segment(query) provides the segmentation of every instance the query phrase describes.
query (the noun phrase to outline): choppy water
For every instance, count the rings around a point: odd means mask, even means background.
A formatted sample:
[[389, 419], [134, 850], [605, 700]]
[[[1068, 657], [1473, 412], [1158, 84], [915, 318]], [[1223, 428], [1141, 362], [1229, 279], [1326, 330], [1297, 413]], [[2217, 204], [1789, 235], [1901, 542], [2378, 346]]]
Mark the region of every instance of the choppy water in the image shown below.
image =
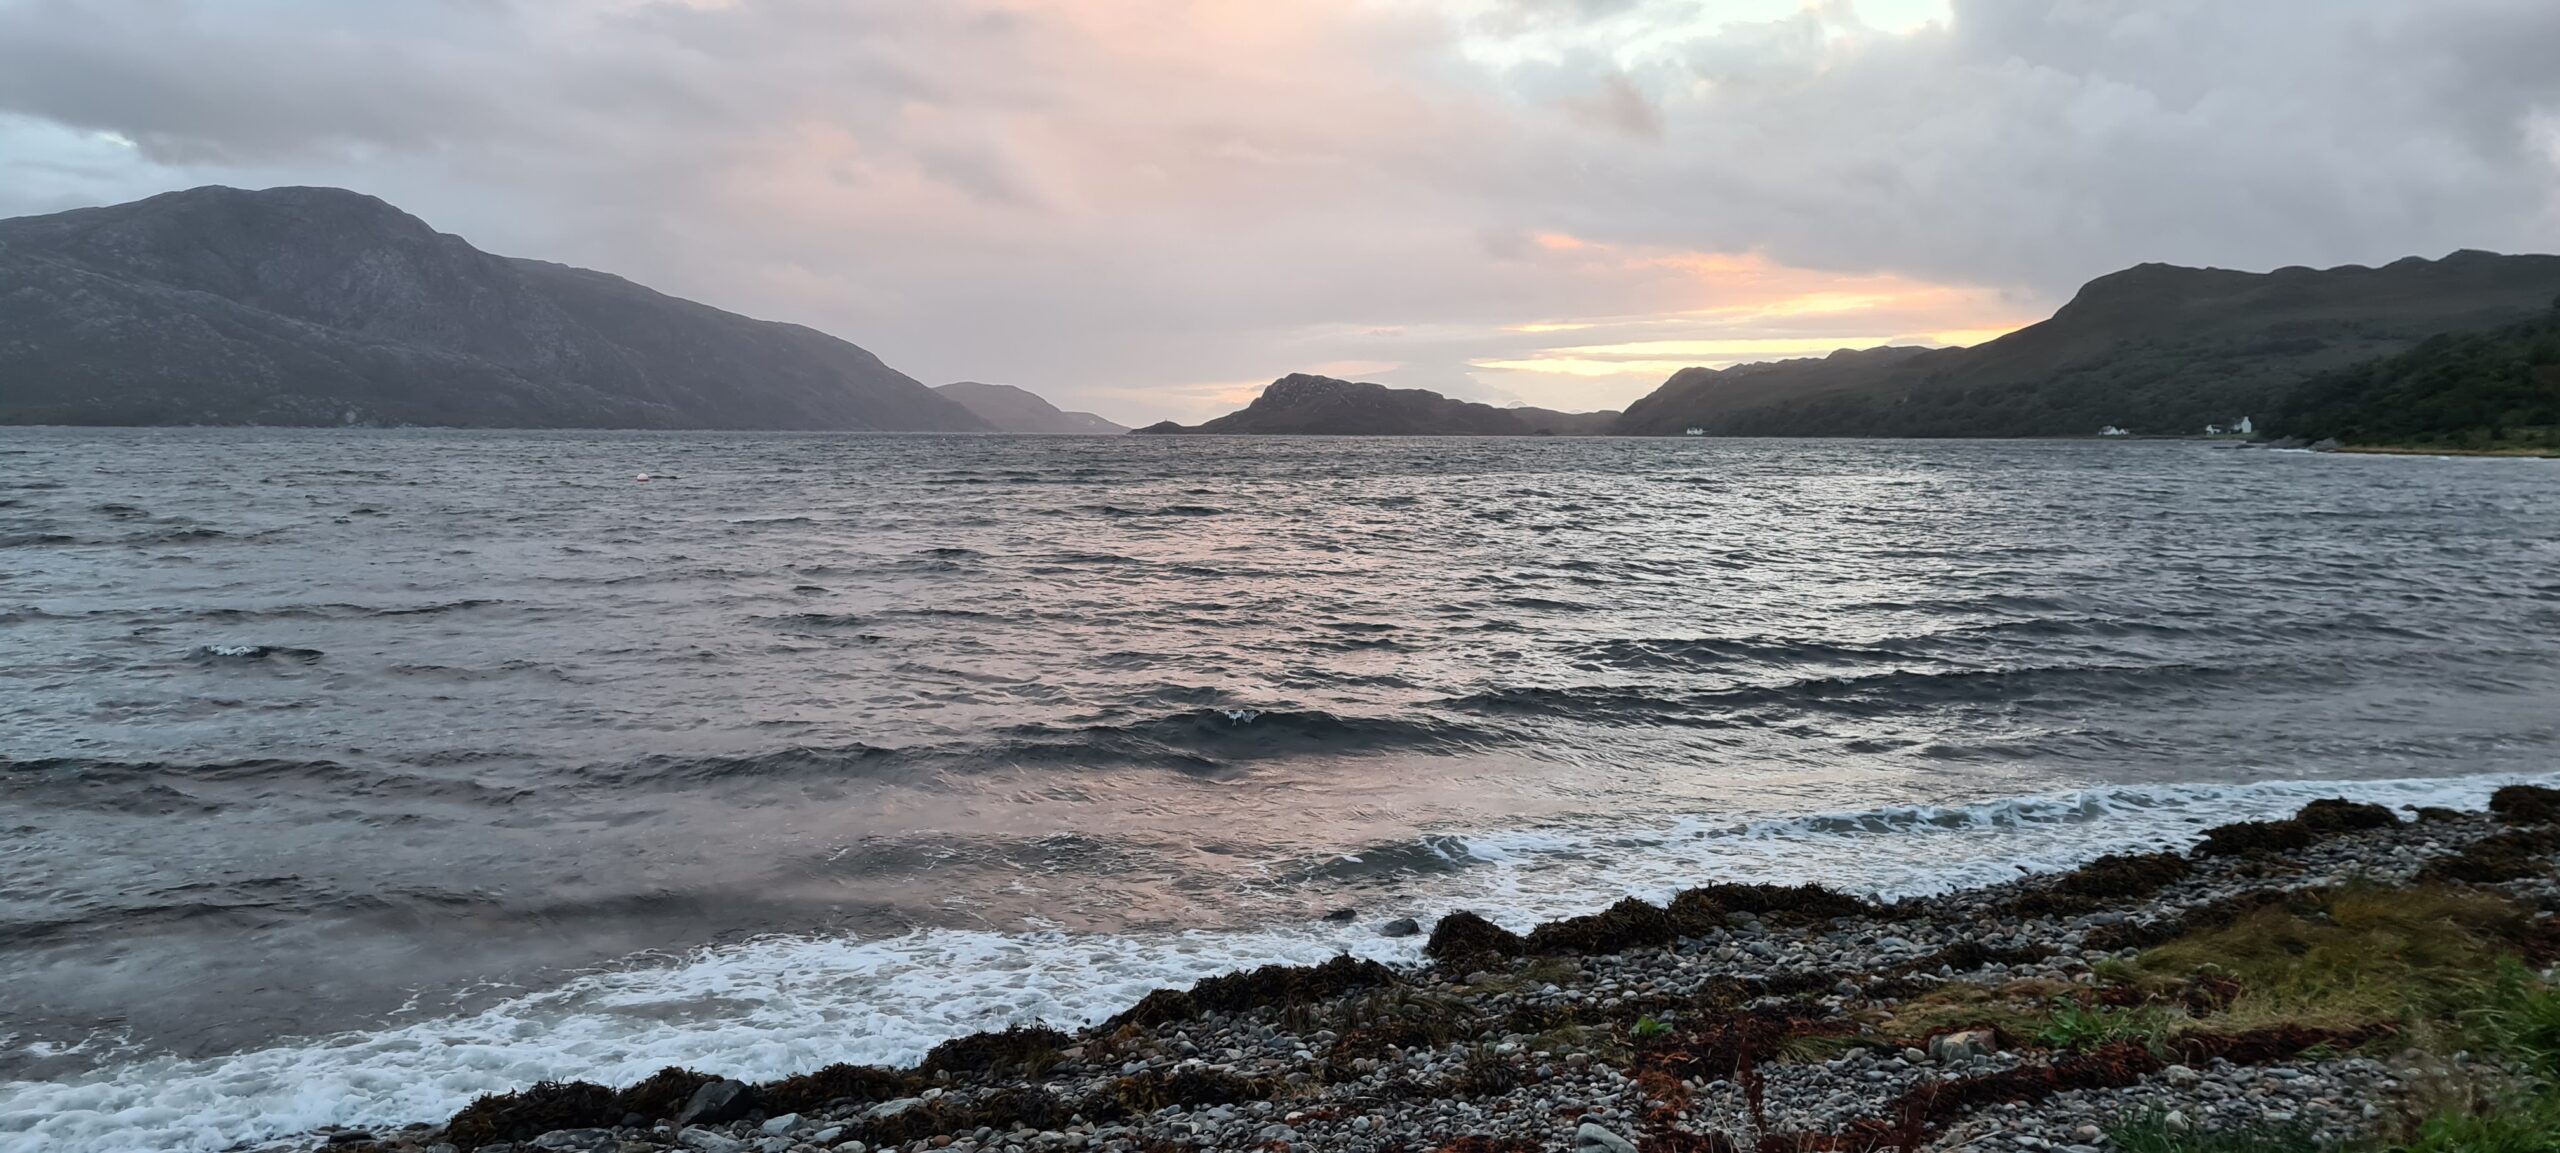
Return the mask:
[[1412, 954], [1372, 925], [1467, 904], [1516, 921], [1714, 878], [1815, 879], [1893, 893], [1995, 878], [2333, 794], [2472, 803], [2496, 781], [2560, 768], [2560, 470], [2538, 462], [2363, 458], [2156, 444], [946, 437], [0, 430], [0, 1076], [0, 1139], [33, 1149], [216, 1148], [328, 1122], [392, 1123], [440, 1114], [475, 1092], [552, 1075], [628, 1079], [671, 1061], [764, 1077], [838, 1060], [907, 1060], [941, 1037], [1011, 1019], [1107, 1014], [1150, 987], [1276, 957]]

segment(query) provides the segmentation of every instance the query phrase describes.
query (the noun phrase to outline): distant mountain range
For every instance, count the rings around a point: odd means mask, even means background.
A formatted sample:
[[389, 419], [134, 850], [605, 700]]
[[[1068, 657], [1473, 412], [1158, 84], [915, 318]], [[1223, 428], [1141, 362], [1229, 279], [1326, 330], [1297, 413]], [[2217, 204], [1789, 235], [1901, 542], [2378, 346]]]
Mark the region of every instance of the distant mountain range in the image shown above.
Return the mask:
[[1113, 435], [1129, 432], [1128, 428], [1089, 412], [1063, 411], [1039, 395], [1014, 386], [969, 382], [956, 382], [935, 387], [935, 391], [961, 404], [999, 431], [1011, 433]]
[[987, 431], [992, 423], [853, 345], [805, 327], [751, 319], [661, 294], [609, 274], [486, 254], [375, 198], [337, 189], [206, 187], [117, 206], [0, 221], [0, 423], [390, 425]]
[[2093, 280], [2053, 317], [1978, 346], [1952, 349], [1882, 348], [1786, 362], [1684, 370], [1630, 407], [1612, 431], [1632, 435], [1675, 435], [1696, 427], [1712, 435], [1988, 437], [2087, 436], [2110, 424], [2137, 433], [2192, 433], [2254, 413], [2262, 419], [2311, 377], [2405, 350], [2436, 334], [2505, 325], [2542, 313], [2560, 293], [2560, 257], [2461, 251], [2436, 261], [2408, 258], [2382, 267], [2288, 268], [2262, 274], [2148, 264]]
[[[748, 319], [585, 269], [487, 254], [375, 198], [337, 189], [206, 187], [117, 206], [0, 221], [0, 424], [208, 424], [690, 428], [1113, 433], [1127, 430], [1090, 413], [1068, 413], [1017, 387], [964, 382], [930, 389], [856, 346], [806, 327]], [[2147, 264], [2093, 280], [2051, 318], [1969, 349], [1879, 348], [1808, 359], [1681, 371], [1621, 414], [1493, 407], [1427, 392], [1297, 373], [1274, 382], [1246, 408], [1190, 428], [1169, 421], [1138, 431], [1162, 434], [1519, 435], [2088, 436], [2109, 425], [2139, 434], [2189, 434], [2248, 415], [2272, 431], [2416, 429], [2435, 443], [2498, 441], [2537, 411], [2541, 375], [2501, 376], [2488, 359], [2544, 348], [2539, 330], [2560, 291], [2560, 258], [2459, 251], [2440, 260], [2253, 273]], [[2448, 332], [2486, 335], [2406, 361], [2388, 361]]]
[[1424, 389], [1400, 389], [1309, 374], [1292, 374], [1271, 383], [1245, 408], [1189, 428], [1168, 420], [1136, 431], [1146, 434], [1379, 435], [1590, 435], [1605, 432], [1618, 417], [1616, 412], [1566, 413], [1536, 408], [1503, 408], [1450, 398]]

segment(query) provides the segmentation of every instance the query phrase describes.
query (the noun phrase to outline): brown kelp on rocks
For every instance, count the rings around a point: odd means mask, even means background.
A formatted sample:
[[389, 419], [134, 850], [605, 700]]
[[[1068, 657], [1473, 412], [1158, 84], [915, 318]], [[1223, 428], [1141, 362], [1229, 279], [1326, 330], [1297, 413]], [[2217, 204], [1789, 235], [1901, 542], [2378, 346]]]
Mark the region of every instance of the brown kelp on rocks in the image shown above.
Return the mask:
[[1700, 885], [1659, 904], [1633, 899], [1515, 933], [1471, 912], [1441, 918], [1416, 969], [1342, 957], [1314, 966], [1273, 965], [1153, 993], [1108, 1021], [1073, 1031], [1033, 1023], [946, 1041], [911, 1070], [841, 1064], [758, 1086], [673, 1068], [626, 1088], [550, 1082], [479, 1099], [446, 1122], [388, 1135], [335, 1133], [336, 1149], [748, 1153], [1033, 1153], [1235, 1149], [1364, 1153], [1531, 1149], [1735, 1153], [2000, 1148], [2061, 1150], [2314, 1149], [2356, 1141], [2419, 1143], [2463, 1125], [2516, 1125], [2560, 1077], [2560, 998], [2542, 967], [2560, 959], [2560, 790], [2502, 789], [2491, 814], [2424, 813], [2419, 821], [2348, 800], [2314, 802], [2290, 818], [2209, 829], [2193, 852], [2104, 856], [2072, 871], [1886, 905], [1816, 886]]

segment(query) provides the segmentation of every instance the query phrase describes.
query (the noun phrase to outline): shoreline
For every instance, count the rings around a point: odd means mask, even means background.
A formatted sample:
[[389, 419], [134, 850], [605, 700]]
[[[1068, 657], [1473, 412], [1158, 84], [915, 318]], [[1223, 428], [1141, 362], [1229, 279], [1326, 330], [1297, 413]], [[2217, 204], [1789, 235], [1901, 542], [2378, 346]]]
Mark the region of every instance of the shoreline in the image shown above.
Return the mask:
[[2409, 456], [2431, 456], [2530, 459], [2560, 459], [2560, 448], [2497, 448], [2475, 449], [2440, 448], [2404, 445], [2341, 445], [2327, 451], [2351, 454]]
[[2492, 800], [2495, 816], [2426, 809], [2405, 820], [2374, 804], [2316, 801], [2291, 819], [2219, 826], [2191, 851], [2102, 858], [2079, 869], [1882, 905], [1822, 888], [1710, 885], [1656, 907], [1633, 899], [1514, 935], [1464, 912], [1431, 925], [1430, 964], [1404, 970], [1344, 957], [1312, 967], [1269, 966], [1151, 995], [1107, 1022], [1070, 1033], [1030, 1025], [950, 1040], [909, 1070], [839, 1065], [756, 1087], [672, 1068], [634, 1087], [548, 1085], [476, 1102], [441, 1128], [421, 1122], [396, 1133], [331, 1132], [271, 1147], [412, 1152], [548, 1149], [627, 1153], [876, 1153], [880, 1150], [1340, 1149], [1361, 1152], [1558, 1148], [1671, 1150], [1953, 1148], [1997, 1133], [2022, 1148], [2103, 1149], [2129, 1140], [2122, 1127], [2177, 1122], [2192, 1130], [2289, 1126], [2330, 1145], [2413, 1125], [2405, 1087], [2441, 1072], [2432, 1039], [2446, 1027], [2414, 1006], [2277, 1004], [2282, 979], [2243, 957], [2193, 964], [2198, 949], [2239, 949], [2232, 930], [2315, 932], [2403, 905], [2479, 938], [2462, 962], [2485, 981], [2490, 957], [2560, 958], [2560, 928], [2536, 909], [2559, 907], [2560, 791], [2513, 785]]

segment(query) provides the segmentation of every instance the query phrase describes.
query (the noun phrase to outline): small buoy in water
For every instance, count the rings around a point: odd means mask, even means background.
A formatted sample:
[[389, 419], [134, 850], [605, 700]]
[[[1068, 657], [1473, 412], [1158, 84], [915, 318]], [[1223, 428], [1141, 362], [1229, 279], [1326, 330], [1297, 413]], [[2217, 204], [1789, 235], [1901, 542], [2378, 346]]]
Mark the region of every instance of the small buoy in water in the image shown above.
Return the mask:
[[652, 479], [649, 473], [639, 473], [634, 478], [636, 482], [647, 482]]

